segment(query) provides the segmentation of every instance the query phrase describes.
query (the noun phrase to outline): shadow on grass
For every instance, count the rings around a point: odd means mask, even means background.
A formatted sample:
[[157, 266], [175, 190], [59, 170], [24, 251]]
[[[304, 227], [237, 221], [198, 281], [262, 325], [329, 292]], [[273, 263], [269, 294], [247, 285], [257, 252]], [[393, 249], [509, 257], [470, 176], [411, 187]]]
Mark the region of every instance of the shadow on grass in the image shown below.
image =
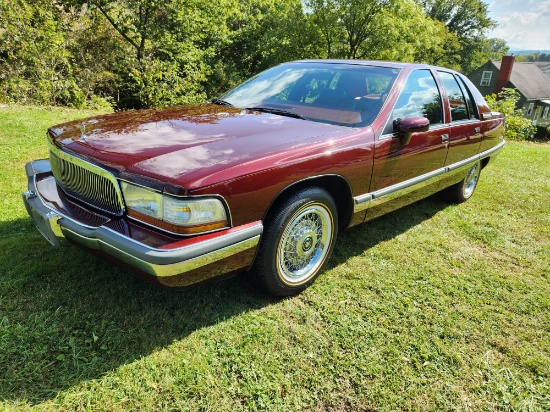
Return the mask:
[[[0, 223], [0, 363], [4, 372], [0, 377], [0, 400], [25, 400], [32, 403], [42, 402], [55, 396], [57, 392], [69, 389], [82, 381], [98, 378], [108, 372], [167, 346], [197, 330], [233, 317], [278, 302], [256, 291], [248, 276], [239, 276], [217, 283], [205, 284], [184, 291], [163, 289], [149, 284], [114, 266], [89, 255], [77, 248], [54, 248], [41, 238], [28, 219]], [[350, 230], [341, 234], [330, 263], [333, 267], [379, 243], [390, 239], [429, 218], [446, 206], [432, 197]]]
[[441, 194], [436, 194], [427, 198], [352, 228], [339, 234], [337, 243], [330, 261], [330, 268], [335, 267], [352, 257], [363, 254], [365, 250], [367, 250], [382, 242], [389, 240], [405, 232], [426, 220], [430, 219], [437, 213], [449, 206], [449, 204], [441, 200]]

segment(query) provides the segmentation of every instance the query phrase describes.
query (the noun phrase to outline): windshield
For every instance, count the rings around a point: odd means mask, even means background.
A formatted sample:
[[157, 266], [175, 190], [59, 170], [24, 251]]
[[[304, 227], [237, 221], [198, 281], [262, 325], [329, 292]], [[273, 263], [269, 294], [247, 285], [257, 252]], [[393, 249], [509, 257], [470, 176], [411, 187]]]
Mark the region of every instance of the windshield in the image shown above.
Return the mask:
[[386, 67], [310, 62], [312, 63], [287, 63], [267, 70], [255, 76], [228, 92], [219, 99], [239, 108], [246, 108], [301, 118], [308, 120], [348, 126], [364, 126], [370, 124], [377, 116], [400, 70]]

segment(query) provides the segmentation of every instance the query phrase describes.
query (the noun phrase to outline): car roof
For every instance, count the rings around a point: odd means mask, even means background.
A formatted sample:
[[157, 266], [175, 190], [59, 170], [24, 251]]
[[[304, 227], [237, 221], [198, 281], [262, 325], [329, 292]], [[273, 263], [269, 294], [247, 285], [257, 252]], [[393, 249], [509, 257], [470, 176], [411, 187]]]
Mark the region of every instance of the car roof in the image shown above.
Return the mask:
[[401, 69], [406, 67], [425, 68], [434, 68], [435, 66], [425, 64], [417, 63], [412, 63], [394, 62], [374, 60], [362, 60], [340, 59], [303, 59], [294, 61], [291, 63], [309, 63], [332, 64], [344, 64], [355, 65], [374, 66], [395, 68], [399, 68]]

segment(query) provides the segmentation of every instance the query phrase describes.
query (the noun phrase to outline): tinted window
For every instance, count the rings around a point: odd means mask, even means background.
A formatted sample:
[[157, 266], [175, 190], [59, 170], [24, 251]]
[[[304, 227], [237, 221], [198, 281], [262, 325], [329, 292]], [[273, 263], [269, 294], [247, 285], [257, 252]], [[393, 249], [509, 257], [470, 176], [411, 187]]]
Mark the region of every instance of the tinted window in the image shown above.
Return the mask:
[[387, 95], [400, 69], [383, 67], [341, 64], [307, 63], [287, 63], [273, 68], [259, 74], [225, 94], [222, 98], [236, 107], [245, 108], [266, 108], [283, 110], [297, 114], [309, 120], [352, 126], [363, 126], [371, 123], [378, 114]]
[[438, 72], [444, 87], [446, 91], [450, 106], [451, 114], [451, 121], [466, 120], [470, 118], [466, 101], [463, 93], [453, 74], [445, 72]]
[[408, 116], [422, 116], [428, 118], [431, 124], [435, 124], [442, 123], [442, 108], [440, 94], [433, 76], [429, 70], [416, 70], [411, 73], [406, 81], [402, 92], [395, 106], [391, 117], [392, 125], [395, 120], [404, 118]]

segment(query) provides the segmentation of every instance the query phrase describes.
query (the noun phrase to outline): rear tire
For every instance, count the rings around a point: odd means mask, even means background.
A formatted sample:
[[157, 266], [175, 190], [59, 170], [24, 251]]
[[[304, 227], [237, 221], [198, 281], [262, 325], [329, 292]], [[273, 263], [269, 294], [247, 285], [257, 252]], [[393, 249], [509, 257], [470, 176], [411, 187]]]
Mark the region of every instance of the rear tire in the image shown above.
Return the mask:
[[322, 270], [331, 255], [338, 226], [337, 208], [333, 199], [329, 193], [319, 187], [313, 187], [300, 190], [284, 200], [271, 215], [266, 218], [264, 231], [254, 265], [253, 270], [260, 284], [268, 293], [278, 296], [289, 296], [298, 294], [312, 284]]
[[445, 193], [448, 200], [454, 203], [460, 203], [464, 202], [470, 198], [473, 194], [478, 183], [480, 175], [481, 169], [481, 164], [478, 160], [467, 172], [463, 180], [445, 190]]

